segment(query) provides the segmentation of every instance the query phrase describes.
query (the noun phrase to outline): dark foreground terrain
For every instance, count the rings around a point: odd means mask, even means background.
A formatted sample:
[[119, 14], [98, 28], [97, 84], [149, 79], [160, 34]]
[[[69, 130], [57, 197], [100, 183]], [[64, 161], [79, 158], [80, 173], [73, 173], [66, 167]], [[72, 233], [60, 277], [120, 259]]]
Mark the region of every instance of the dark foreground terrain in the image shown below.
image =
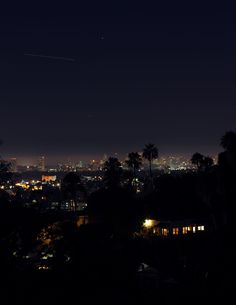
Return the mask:
[[66, 263], [63, 257], [57, 257], [45, 263], [41, 260], [30, 258], [26, 259], [18, 258], [6, 261], [1, 265], [1, 304], [150, 304], [165, 304], [173, 300], [177, 303], [185, 299], [204, 298], [231, 297], [235, 288], [235, 252], [230, 235], [224, 235], [212, 236], [206, 235], [167, 240], [155, 238], [143, 239], [139, 238], [128, 240], [109, 239], [105, 236], [98, 234], [94, 237], [85, 229], [80, 235], [68, 261]]

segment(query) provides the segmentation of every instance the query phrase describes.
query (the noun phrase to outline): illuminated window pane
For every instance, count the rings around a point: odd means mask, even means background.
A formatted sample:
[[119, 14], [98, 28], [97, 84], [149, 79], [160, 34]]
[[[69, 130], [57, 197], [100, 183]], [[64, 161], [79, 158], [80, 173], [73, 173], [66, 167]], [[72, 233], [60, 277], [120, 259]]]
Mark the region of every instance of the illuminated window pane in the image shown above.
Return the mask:
[[204, 231], [204, 226], [198, 226], [198, 230], [200, 231]]
[[198, 226], [198, 230], [200, 231], [204, 231], [204, 226]]
[[179, 233], [179, 228], [173, 228], [173, 235], [178, 235]]
[[164, 236], [168, 236], [168, 229], [164, 228], [162, 230], [162, 235]]
[[189, 227], [183, 227], [182, 229], [182, 233], [185, 234], [187, 234], [188, 228]]
[[193, 229], [193, 233], [196, 233], [196, 227], [194, 225]]

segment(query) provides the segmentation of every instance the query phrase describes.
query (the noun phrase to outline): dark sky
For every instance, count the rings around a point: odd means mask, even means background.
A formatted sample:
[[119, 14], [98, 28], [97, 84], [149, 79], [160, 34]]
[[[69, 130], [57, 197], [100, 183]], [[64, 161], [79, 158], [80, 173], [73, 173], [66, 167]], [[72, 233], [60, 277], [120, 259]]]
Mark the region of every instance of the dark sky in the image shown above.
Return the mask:
[[[236, 129], [236, 13], [235, 7], [210, 6], [192, 1], [187, 5], [174, 4], [165, 0], [166, 5], [145, 1], [132, 3], [128, 1], [123, 5], [121, 1], [110, 1], [110, 5], [99, 2], [84, 1], [87, 5], [80, 4], [79, 0], [77, 6], [64, 1], [63, 5], [45, 5], [38, 3], [38, 7], [28, 7], [21, 2], [19, 7], [1, 9], [0, 88], [1, 109], [0, 136], [4, 142], [1, 154], [15, 156], [34, 156], [43, 154], [49, 157], [92, 156], [140, 150], [149, 141], [156, 143], [161, 154], [199, 151], [204, 152], [215, 152], [219, 150], [219, 139], [226, 130]], [[23, 54], [30, 54], [50, 57], [28, 56]]]

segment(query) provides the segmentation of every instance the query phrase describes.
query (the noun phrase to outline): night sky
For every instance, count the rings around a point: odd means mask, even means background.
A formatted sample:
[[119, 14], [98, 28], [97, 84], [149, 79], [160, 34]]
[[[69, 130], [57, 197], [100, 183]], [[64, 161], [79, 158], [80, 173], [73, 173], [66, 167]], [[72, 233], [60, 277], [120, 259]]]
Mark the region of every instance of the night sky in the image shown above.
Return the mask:
[[226, 130], [236, 130], [236, 10], [232, 7], [201, 5], [192, 0], [190, 5], [173, 5], [165, 0], [166, 5], [152, 4], [145, 1], [132, 3], [127, 1], [125, 5], [118, 1], [110, 1], [109, 5], [98, 2], [88, 2], [87, 7], [78, 1], [78, 7], [67, 2], [51, 6], [38, 3], [38, 7], [28, 7], [21, 2], [19, 7], [1, 9], [0, 88], [1, 107], [0, 138], [5, 142], [0, 151], [2, 155], [20, 157], [46, 155], [53, 163], [53, 158], [84, 158], [117, 152], [121, 155], [130, 151], [140, 151], [147, 142], [154, 142], [160, 150], [160, 154], [201, 152], [212, 153], [219, 151], [219, 140]]

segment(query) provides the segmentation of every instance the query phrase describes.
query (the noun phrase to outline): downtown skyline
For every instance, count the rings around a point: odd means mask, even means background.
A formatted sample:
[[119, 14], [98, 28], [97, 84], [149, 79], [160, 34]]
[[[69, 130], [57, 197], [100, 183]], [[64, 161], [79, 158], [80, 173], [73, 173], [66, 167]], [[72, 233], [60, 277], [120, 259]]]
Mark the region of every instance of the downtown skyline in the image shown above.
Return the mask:
[[[111, 154], [103, 153], [105, 154], [81, 155], [55, 156], [51, 156], [46, 154], [42, 155], [25, 156], [9, 154], [10, 155], [4, 155], [5, 159], [10, 161], [16, 159], [18, 166], [37, 166], [41, 157], [43, 156], [45, 159], [45, 163], [47, 167], [53, 166], [57, 166], [60, 164], [71, 164], [75, 165], [80, 163], [87, 164], [91, 163], [92, 161], [99, 162], [106, 159], [110, 157], [117, 157], [120, 161], [124, 162], [128, 157], [128, 152], [124, 154], [115, 153]], [[160, 154], [157, 163], [162, 163], [163, 159], [181, 159], [186, 161], [190, 163], [191, 156], [193, 155], [193, 151], [188, 153], [180, 153], [176, 154], [172, 153]], [[201, 151], [202, 154], [212, 157], [216, 162], [217, 160], [219, 151], [214, 153], [209, 152], [206, 153]], [[141, 156], [143, 151], [139, 150], [139, 152]]]

